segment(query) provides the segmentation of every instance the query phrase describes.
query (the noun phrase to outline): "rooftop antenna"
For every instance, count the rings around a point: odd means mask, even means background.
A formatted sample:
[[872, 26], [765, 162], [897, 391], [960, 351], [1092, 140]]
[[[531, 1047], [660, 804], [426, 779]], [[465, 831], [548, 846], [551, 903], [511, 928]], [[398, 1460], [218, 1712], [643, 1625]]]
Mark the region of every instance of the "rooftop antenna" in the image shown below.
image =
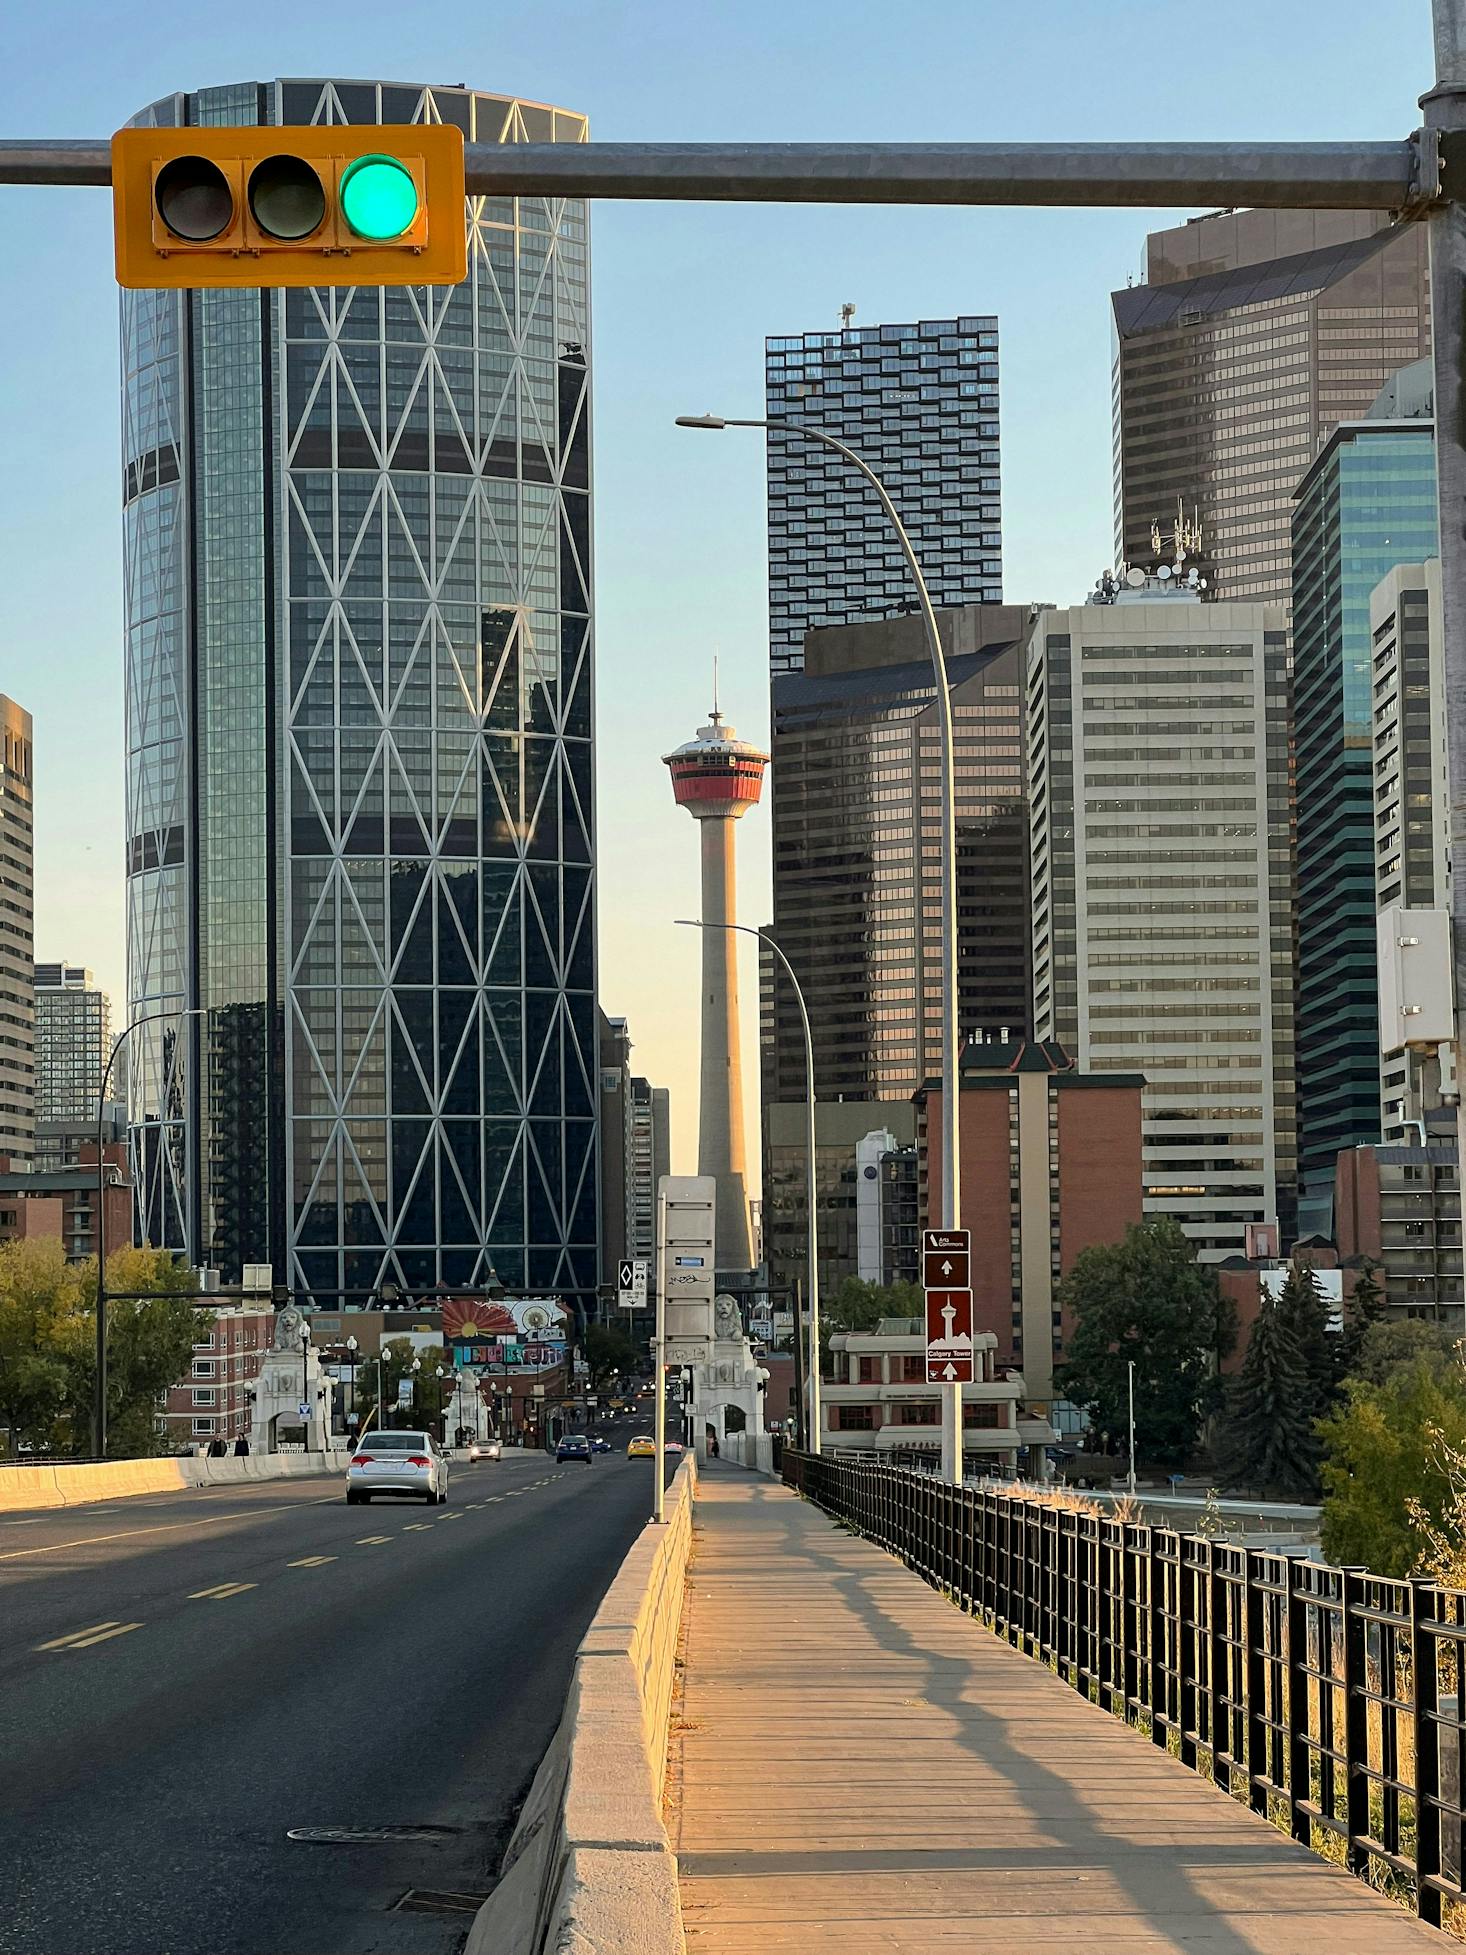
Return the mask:
[[719, 708], [718, 661], [718, 655], [713, 653], [713, 706], [711, 716], [712, 724], [716, 727], [720, 725], [721, 718]]
[[840, 307], [840, 318], [842, 331], [849, 329], [857, 308], [853, 302], [844, 302]]

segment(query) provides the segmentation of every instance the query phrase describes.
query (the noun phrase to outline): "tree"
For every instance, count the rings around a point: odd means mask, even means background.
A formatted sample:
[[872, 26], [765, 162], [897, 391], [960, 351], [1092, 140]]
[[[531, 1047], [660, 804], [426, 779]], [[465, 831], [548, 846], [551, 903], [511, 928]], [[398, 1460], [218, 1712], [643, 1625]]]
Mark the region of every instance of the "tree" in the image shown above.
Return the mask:
[[1336, 1378], [1341, 1389], [1344, 1380], [1358, 1371], [1365, 1342], [1372, 1330], [1386, 1321], [1388, 1311], [1383, 1292], [1376, 1275], [1376, 1265], [1367, 1259], [1360, 1263], [1353, 1290], [1345, 1301], [1342, 1332], [1336, 1339]]
[[1349, 1374], [1367, 1384], [1382, 1385], [1396, 1370], [1422, 1359], [1437, 1373], [1448, 1372], [1460, 1362], [1458, 1341], [1451, 1333], [1432, 1323], [1409, 1319], [1396, 1322], [1386, 1319], [1367, 1327]]
[[1303, 1409], [1309, 1425], [1327, 1415], [1336, 1401], [1338, 1385], [1336, 1346], [1336, 1334], [1329, 1330], [1329, 1309], [1309, 1264], [1297, 1261], [1291, 1262], [1276, 1302], [1276, 1310], [1293, 1335], [1305, 1374]]
[[0, 1246], [0, 1423], [6, 1427], [8, 1453], [13, 1455], [21, 1442], [48, 1447], [60, 1437], [57, 1427], [68, 1400], [69, 1372], [65, 1354], [73, 1337], [73, 1321], [82, 1317], [82, 1293], [77, 1271], [66, 1263], [60, 1241], [15, 1240]]
[[[198, 1308], [196, 1273], [165, 1250], [124, 1248], [107, 1259], [107, 1456], [136, 1457], [168, 1450], [172, 1439], [159, 1417], [168, 1388], [190, 1377], [194, 1346], [207, 1338], [214, 1319], [211, 1310]], [[82, 1312], [70, 1325], [67, 1356], [74, 1445], [83, 1451], [90, 1432], [95, 1370], [96, 1267], [94, 1261], [80, 1271]]]
[[[441, 1346], [420, 1350], [408, 1336], [398, 1336], [381, 1344], [381, 1366], [382, 1406], [362, 1400], [361, 1431], [373, 1425], [389, 1428], [400, 1420], [397, 1411], [400, 1381], [408, 1378], [412, 1384], [411, 1408], [404, 1407], [400, 1423], [410, 1429], [430, 1429], [441, 1419], [454, 1391], [453, 1377], [438, 1378], [438, 1367], [450, 1368]], [[362, 1376], [373, 1396], [378, 1367], [375, 1362], [361, 1365]]]
[[1424, 1356], [1394, 1368], [1380, 1383], [1351, 1379], [1342, 1405], [1321, 1425], [1323, 1500], [1321, 1542], [1328, 1560], [1365, 1566], [1380, 1575], [1402, 1576], [1411, 1573], [1421, 1556], [1422, 1530], [1441, 1522], [1453, 1508], [1450, 1457], [1466, 1449], [1466, 1370], [1459, 1361], [1442, 1368]]
[[1308, 1371], [1291, 1319], [1283, 1313], [1281, 1302], [1264, 1296], [1259, 1316], [1253, 1325], [1242, 1369], [1230, 1392], [1219, 1451], [1221, 1468], [1226, 1484], [1245, 1487], [1268, 1498], [1295, 1499], [1313, 1498], [1318, 1485], [1318, 1446], [1309, 1407]]
[[1058, 1388], [1087, 1411], [1094, 1426], [1120, 1440], [1127, 1432], [1128, 1364], [1134, 1361], [1137, 1452], [1161, 1467], [1179, 1465], [1194, 1448], [1203, 1422], [1221, 1399], [1216, 1365], [1231, 1347], [1235, 1333], [1232, 1306], [1221, 1295], [1214, 1270], [1197, 1263], [1193, 1245], [1172, 1218], [1157, 1218], [1128, 1228], [1123, 1242], [1084, 1249], [1059, 1287], [1059, 1303], [1072, 1313], [1074, 1324], [1066, 1360], [1057, 1373]]
[[597, 1388], [614, 1372], [629, 1373], [636, 1363], [636, 1347], [631, 1339], [621, 1327], [594, 1323], [586, 1329], [583, 1347], [592, 1389]]
[[906, 1282], [883, 1285], [864, 1279], [846, 1277], [820, 1300], [820, 1345], [822, 1356], [828, 1357], [832, 1332], [873, 1332], [882, 1319], [924, 1317], [925, 1306], [923, 1291], [918, 1285]]

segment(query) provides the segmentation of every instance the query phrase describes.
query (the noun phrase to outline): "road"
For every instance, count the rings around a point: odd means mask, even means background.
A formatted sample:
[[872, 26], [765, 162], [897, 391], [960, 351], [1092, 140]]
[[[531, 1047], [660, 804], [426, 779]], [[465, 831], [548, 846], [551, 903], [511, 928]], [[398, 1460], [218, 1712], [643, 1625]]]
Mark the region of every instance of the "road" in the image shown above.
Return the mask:
[[[384, 1501], [347, 1509], [340, 1479], [303, 1479], [119, 1501], [54, 1516], [0, 1518], [0, 1952], [20, 1955], [453, 1955], [471, 1915], [401, 1905], [408, 1894], [483, 1894], [514, 1815], [559, 1718], [575, 1647], [626, 1550], [649, 1515], [652, 1464], [613, 1453], [585, 1466], [510, 1452], [500, 1464], [457, 1465], [446, 1508]], [[419, 1837], [335, 1845], [290, 1841], [288, 1829], [343, 1826], [443, 1828]]]

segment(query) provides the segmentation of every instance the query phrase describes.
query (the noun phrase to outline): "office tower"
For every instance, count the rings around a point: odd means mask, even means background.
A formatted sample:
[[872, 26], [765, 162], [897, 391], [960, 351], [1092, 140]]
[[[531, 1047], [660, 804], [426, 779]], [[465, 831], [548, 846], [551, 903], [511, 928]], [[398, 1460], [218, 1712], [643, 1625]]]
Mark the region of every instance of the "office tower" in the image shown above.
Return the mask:
[[822, 443], [779, 435], [782, 421], [818, 428], [851, 446], [883, 479], [917, 552], [934, 604], [944, 606], [1002, 601], [1000, 489], [998, 321], [990, 315], [771, 338], [765, 342], [771, 670], [775, 675], [801, 667], [806, 630], [913, 610], [916, 596], [897, 539], [873, 492], [848, 462]]
[[[99, 1095], [112, 1044], [110, 998], [95, 985], [92, 971], [61, 962], [34, 965], [36, 1085], [34, 1162], [37, 1170], [74, 1166], [83, 1138], [96, 1143], [100, 1116]], [[125, 1137], [109, 1132], [108, 1140]]]
[[1170, 523], [1179, 505], [1200, 520], [1210, 596], [1226, 600], [1290, 602], [1290, 497], [1332, 427], [1363, 415], [1390, 371], [1429, 352], [1426, 239], [1419, 224], [1391, 225], [1383, 213], [1243, 210], [1214, 214], [1150, 236], [1145, 283], [1112, 294], [1114, 336], [1113, 400], [1116, 558], [1120, 563], [1153, 564], [1152, 525]]
[[1419, 562], [1437, 551], [1438, 531], [1432, 422], [1413, 418], [1356, 420], [1337, 427], [1296, 487], [1293, 520], [1293, 633], [1298, 905], [1297, 1052], [1301, 1229], [1331, 1236], [1335, 1157], [1343, 1149], [1380, 1139], [1380, 1109], [1370, 593], [1395, 565]]
[[33, 730], [31, 714], [0, 693], [0, 735], [4, 738], [0, 761], [0, 873], [4, 876], [6, 921], [0, 931], [0, 1019], [5, 1029], [0, 1048], [0, 1154], [17, 1167], [28, 1167], [33, 1161], [35, 1118], [34, 889], [33, 766]]
[[1295, 1191], [1292, 874], [1286, 610], [1280, 605], [1205, 603], [1184, 578], [1145, 578], [1134, 570], [1136, 584], [1100, 590], [1084, 605], [1038, 614], [1027, 657], [1036, 1030], [1069, 1050], [1084, 1072], [1142, 1074], [1145, 1214], [1174, 1216], [1207, 1261], [1243, 1252], [1249, 1224], [1280, 1221], [1289, 1240]]
[[661, 1178], [670, 1172], [670, 1128], [668, 1088], [655, 1087], [643, 1077], [633, 1076], [630, 1082], [631, 1095], [627, 1185], [628, 1217], [628, 1254], [651, 1263], [649, 1274], [650, 1286], [655, 1290], [656, 1192]]
[[[122, 302], [129, 861], [129, 1014], [172, 1012], [133, 1040], [132, 1117], [146, 1235], [237, 1278], [244, 1263], [268, 1262], [309, 1302], [366, 1301], [385, 1280], [406, 1294], [488, 1279], [586, 1304], [596, 1292], [596, 1049], [591, 752], [588, 280], [585, 207], [575, 200], [471, 200], [469, 276], [454, 289], [128, 292]], [[583, 117], [466, 89], [315, 80], [243, 85], [165, 97], [137, 120], [173, 124], [451, 121], [473, 142], [584, 140]]]
[[[1397, 565], [1370, 594], [1371, 691], [1375, 900], [1379, 916], [1396, 907], [1412, 911], [1449, 911], [1449, 797], [1445, 748], [1445, 712], [1439, 561]], [[1392, 1146], [1424, 1134], [1427, 1118], [1438, 1114], [1448, 1131], [1439, 1138], [1454, 1139], [1457, 1086], [1452, 1045], [1409, 1046], [1410, 1024], [1385, 1025], [1381, 1000], [1380, 1135]], [[1451, 986], [1448, 953], [1440, 974], [1446, 996]]]
[[737, 737], [715, 708], [694, 739], [662, 757], [670, 772], [675, 800], [699, 822], [701, 856], [702, 984], [698, 1174], [716, 1178], [715, 1244], [718, 1271], [737, 1276], [753, 1269], [746, 1177], [736, 935], [735, 822], [759, 801], [769, 755]]
[[[822, 1100], [817, 1104], [815, 1178], [821, 1287], [828, 1290], [850, 1277], [880, 1283], [920, 1280], [915, 1161], [916, 1112], [909, 1096], [894, 1100]], [[763, 1166], [765, 1242], [770, 1293], [781, 1305], [792, 1300], [795, 1281], [808, 1282], [808, 1152], [807, 1101], [767, 1103], [763, 1110]], [[905, 1185], [899, 1163], [910, 1163]]]
[[[805, 990], [814, 1036], [817, 1097], [827, 1100], [906, 1100], [939, 1064], [941, 971], [939, 844], [940, 747], [931, 663], [919, 617], [811, 632], [802, 671], [776, 675], [772, 685], [774, 932]], [[1029, 897], [1024, 776], [1022, 641], [1029, 615], [1021, 606], [972, 606], [938, 613], [954, 715], [958, 907], [959, 1024], [962, 1034], [1029, 1029]], [[806, 1093], [804, 1044], [794, 999], [775, 974], [763, 987], [765, 1103], [803, 1103]], [[884, 1112], [862, 1131], [890, 1122]]]
[[610, 1017], [598, 1009], [599, 1079], [600, 1285], [606, 1294], [617, 1289], [618, 1264], [629, 1255], [631, 1107], [630, 1034], [625, 1017]]

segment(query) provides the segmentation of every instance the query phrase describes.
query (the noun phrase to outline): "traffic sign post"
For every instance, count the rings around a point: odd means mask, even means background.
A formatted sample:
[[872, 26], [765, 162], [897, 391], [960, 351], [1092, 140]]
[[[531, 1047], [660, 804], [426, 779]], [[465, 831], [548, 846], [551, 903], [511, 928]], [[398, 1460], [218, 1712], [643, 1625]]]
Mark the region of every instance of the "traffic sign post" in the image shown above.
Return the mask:
[[631, 1310], [646, 1309], [648, 1300], [649, 1263], [642, 1259], [625, 1259], [618, 1264], [618, 1299], [620, 1308]]
[[960, 1228], [923, 1230], [922, 1264], [926, 1311], [926, 1381], [943, 1385], [943, 1476], [960, 1485], [962, 1478], [962, 1386], [975, 1378], [975, 1362], [972, 1338], [972, 1296], [970, 1284], [970, 1231]]

